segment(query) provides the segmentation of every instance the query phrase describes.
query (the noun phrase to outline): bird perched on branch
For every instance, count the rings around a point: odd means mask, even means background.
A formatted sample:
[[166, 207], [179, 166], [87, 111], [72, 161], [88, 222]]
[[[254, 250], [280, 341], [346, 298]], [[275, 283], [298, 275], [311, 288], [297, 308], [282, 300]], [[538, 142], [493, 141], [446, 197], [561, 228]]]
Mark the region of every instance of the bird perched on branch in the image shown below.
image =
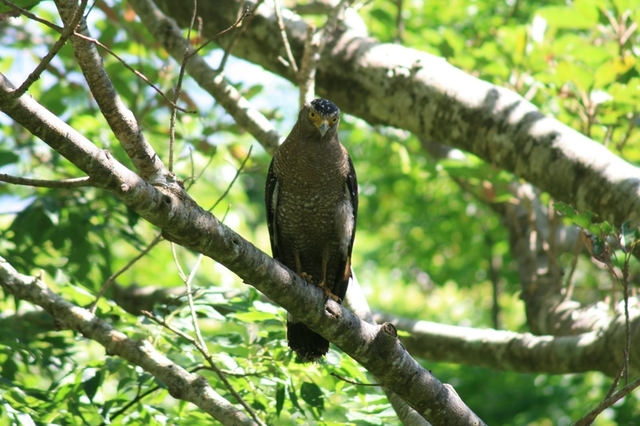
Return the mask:
[[[304, 105], [290, 134], [275, 153], [270, 165], [267, 178], [265, 198], [269, 231], [273, 257], [308, 281], [324, 289], [325, 295], [340, 302], [344, 299], [351, 274], [351, 255], [355, 235], [358, 199], [356, 174], [350, 156], [337, 137], [341, 110], [335, 105], [326, 99], [316, 99]], [[302, 362], [316, 361], [328, 352], [329, 342], [289, 314], [287, 324], [288, 344]]]

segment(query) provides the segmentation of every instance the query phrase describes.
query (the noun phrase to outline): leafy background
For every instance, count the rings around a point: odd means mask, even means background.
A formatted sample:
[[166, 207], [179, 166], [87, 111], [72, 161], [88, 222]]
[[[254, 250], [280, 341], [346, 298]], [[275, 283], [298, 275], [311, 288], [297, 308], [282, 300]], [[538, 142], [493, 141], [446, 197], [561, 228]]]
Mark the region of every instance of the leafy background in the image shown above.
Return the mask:
[[[488, 181], [496, 191], [492, 200], [503, 203], [506, 185], [515, 178], [471, 156], [439, 162], [427, 156], [415, 136], [393, 129], [373, 128], [358, 118], [344, 115], [340, 135], [356, 163], [361, 189], [361, 203], [354, 257], [355, 270], [373, 308], [405, 317], [483, 328], [495, 326], [489, 266], [497, 259], [501, 265], [498, 326], [505, 329], [527, 331], [515, 267], [510, 257], [506, 231], [482, 195]], [[372, 36], [439, 55], [473, 75], [518, 92], [547, 113], [600, 142], [631, 163], [640, 163], [640, 74], [637, 0], [527, 1], [452, 1], [444, 2], [402, 2], [403, 30], [397, 27], [398, 3], [378, 1], [356, 4]], [[383, 393], [376, 387], [358, 386], [336, 378], [331, 373], [359, 382], [373, 381], [362, 368], [334, 347], [321, 365], [297, 365], [286, 347], [284, 325], [286, 314], [211, 259], [204, 259], [192, 284], [199, 289], [196, 305], [207, 347], [236, 389], [269, 424], [334, 424], [375, 425], [398, 423]], [[37, 424], [185, 424], [208, 421], [196, 408], [170, 397], [164, 386], [139, 368], [105, 354], [102, 347], [68, 331], [56, 331], [50, 320], [28, 305], [4, 294], [0, 300], [0, 423]], [[105, 281], [151, 242], [158, 232], [104, 191], [88, 188], [50, 190], [0, 184], [0, 254], [25, 275], [42, 271], [53, 289], [78, 305], [87, 306]], [[269, 250], [263, 202], [264, 181], [270, 157], [187, 77], [184, 102], [199, 113], [178, 117], [176, 174], [184, 180], [192, 197], [239, 233], [265, 251]], [[441, 380], [452, 384], [461, 397], [488, 425], [565, 425], [573, 422], [603, 399], [612, 381], [599, 373], [560, 376], [515, 373], [461, 365], [421, 362]], [[131, 165], [86, 91], [68, 45], [28, 93], [124, 164]], [[153, 42], [124, 2], [98, 2], [90, 15], [91, 33], [166, 92], [175, 85], [179, 68]], [[0, 116], [0, 173], [47, 179], [79, 177], [79, 170], [5, 116]], [[173, 361], [208, 378], [215, 391], [234, 401], [213, 372], [203, 368], [203, 357], [186, 341], [117, 305], [113, 289], [99, 303], [99, 315], [132, 338], [148, 338]], [[235, 58], [227, 67], [228, 78], [286, 135], [297, 112], [297, 92], [288, 82]], [[167, 159], [169, 110], [153, 91], [103, 51], [106, 68], [125, 104], [131, 108], [157, 153]], [[0, 23], [0, 70], [18, 84], [58, 36], [45, 27], [20, 17]], [[168, 242], [162, 242], [116, 280], [120, 286], [175, 288], [182, 285]], [[602, 300], [612, 288], [610, 277], [582, 259], [576, 281], [576, 296], [586, 303]], [[635, 393], [604, 412], [594, 423], [599, 426], [640, 424], [640, 404]], [[153, 309], [178, 329], [192, 330], [185, 299], [173, 299]], [[186, 271], [194, 267], [198, 255], [178, 247], [176, 257]], [[58, 21], [53, 3], [43, 2], [31, 10], [49, 21]], [[212, 46], [206, 57], [215, 65], [222, 53]], [[633, 275], [638, 273], [637, 262], [631, 265]], [[571, 257], [559, 259], [567, 266]]]

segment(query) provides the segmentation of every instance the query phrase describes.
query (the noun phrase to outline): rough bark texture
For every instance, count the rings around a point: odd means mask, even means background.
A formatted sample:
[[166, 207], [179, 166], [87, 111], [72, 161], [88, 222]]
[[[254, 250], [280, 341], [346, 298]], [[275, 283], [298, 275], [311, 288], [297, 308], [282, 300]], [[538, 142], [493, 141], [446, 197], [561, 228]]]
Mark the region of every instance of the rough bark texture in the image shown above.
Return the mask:
[[[399, 329], [409, 331], [412, 336], [401, 339], [408, 351], [415, 355], [433, 361], [452, 362], [504, 370], [526, 372], [539, 372], [555, 374], [566, 374], [598, 370], [612, 376], [617, 374], [623, 361], [622, 349], [625, 341], [625, 330], [624, 317], [620, 316], [606, 329], [566, 337], [538, 336], [526, 333], [444, 325], [436, 323], [399, 318], [389, 314], [376, 314], [376, 320], [391, 322]], [[629, 368], [631, 376], [640, 374], [640, 330], [640, 316], [636, 315], [631, 319], [632, 343]]]
[[484, 424], [462, 401], [450, 387], [445, 386], [415, 361], [399, 342], [391, 325], [374, 326], [361, 321], [352, 313], [331, 299], [326, 302], [323, 291], [315, 286], [311, 292], [305, 281], [245, 240], [195, 203], [178, 184], [171, 182], [151, 185], [47, 111], [29, 96], [13, 97], [11, 83], [0, 73], [0, 109], [69, 160], [89, 176], [148, 221], [162, 229], [166, 239], [203, 254], [221, 263], [351, 356], [434, 425], [480, 425]]
[[[450, 65], [442, 58], [394, 44], [383, 44], [353, 31], [336, 32], [321, 57], [316, 84], [318, 94], [336, 103], [343, 111], [360, 117], [375, 125], [382, 124], [406, 129], [425, 139], [453, 146], [475, 154], [491, 163], [514, 173], [581, 211], [589, 210], [598, 213], [600, 218], [619, 225], [626, 220], [639, 218], [640, 212], [640, 170], [617, 157], [602, 146], [552, 118], [544, 116], [536, 107], [513, 92], [477, 79]], [[233, 54], [260, 65], [266, 69], [294, 81], [294, 74], [277, 59], [278, 55], [286, 57], [273, 9], [264, 2], [258, 9], [243, 35], [234, 46]], [[239, 0], [221, 0], [214, 2], [199, 2], [198, 11], [204, 22], [203, 33], [210, 37], [233, 24], [245, 3]], [[288, 37], [295, 57], [302, 57], [306, 25], [300, 18], [283, 9]], [[166, 0], [156, 0], [157, 4], [183, 27], [188, 23], [191, 15], [190, 5]], [[231, 35], [220, 38], [220, 45], [227, 46]]]
[[[152, 179], [163, 173], [165, 169], [161, 159], [156, 154], [146, 140], [133, 114], [123, 103], [105, 70], [103, 62], [95, 44], [85, 39], [72, 36], [71, 41], [76, 59], [102, 113], [116, 137], [120, 142], [140, 174], [144, 179]], [[78, 7], [77, 1], [69, 0], [57, 0], [56, 5], [65, 24], [68, 25]], [[86, 22], [83, 18], [76, 32], [90, 37]]]
[[[412, 131], [423, 140], [436, 141], [469, 151], [500, 167], [510, 170], [580, 210], [591, 210], [616, 224], [640, 215], [640, 171], [612, 154], [608, 150], [551, 118], [545, 117], [532, 105], [514, 93], [473, 78], [436, 57], [397, 45], [381, 44], [344, 27], [334, 35], [323, 54], [317, 76], [317, 92], [337, 103], [342, 110], [368, 120], [372, 124], [392, 125]], [[111, 126], [129, 131], [121, 141], [144, 178], [153, 177], [153, 186], [88, 141], [27, 96], [13, 98], [10, 84], [0, 73], [0, 109], [87, 173], [94, 185], [106, 189], [153, 224], [163, 229], [165, 238], [216, 259], [344, 350], [435, 425], [482, 424], [449, 387], [444, 386], [415, 362], [398, 341], [391, 325], [374, 326], [358, 320], [353, 314], [333, 302], [323, 303], [323, 293], [314, 290], [293, 274], [200, 208], [167, 173], [147, 146], [125, 110], [113, 111], [119, 100], [106, 102], [103, 113], [124, 120]], [[525, 265], [523, 284], [530, 325], [534, 331], [573, 334], [599, 327], [603, 332], [562, 339], [491, 335], [496, 348], [489, 359], [508, 363], [527, 358], [533, 371], [585, 371], [578, 358], [598, 360], [603, 371], [611, 373], [620, 363], [613, 351], [603, 354], [601, 346], [623, 348], [619, 321], [611, 321], [606, 331], [599, 318], [579, 324], [566, 314], [573, 312], [576, 305], [556, 304], [559, 289], [557, 276], [540, 274], [536, 257]], [[284, 53], [273, 11], [264, 3], [255, 13], [232, 52], [294, 81], [294, 74], [276, 58]], [[247, 118], [247, 127], [259, 121], [219, 75], [194, 56], [189, 72], [217, 99], [223, 99], [237, 116]], [[205, 36], [212, 37], [235, 22], [244, 3], [237, 0], [199, 2], [199, 15], [203, 17]], [[130, 0], [133, 7], [148, 9], [140, 18], [151, 21], [156, 36], [177, 60], [184, 51], [184, 45], [171, 43], [163, 35], [178, 31], [167, 19], [153, 18], [153, 8], [142, 0]], [[90, 66], [103, 67], [93, 56], [80, 55], [86, 47], [75, 39], [73, 48], [97, 98], [113, 96], [112, 90], [101, 91], [99, 85], [109, 83], [106, 75], [93, 74]], [[296, 58], [301, 58], [307, 24], [284, 10], [289, 38]], [[160, 0], [156, 1], [184, 26], [191, 18], [190, 4]], [[278, 137], [269, 126], [256, 125], [251, 132], [271, 151]], [[460, 357], [472, 349], [482, 354], [485, 343], [468, 336], [460, 342]], [[535, 251], [528, 252], [514, 239], [512, 247], [530, 258]], [[543, 316], [561, 305], [558, 316]], [[230, 38], [221, 37], [221, 45], [228, 46]], [[634, 320], [632, 333], [637, 334], [638, 320]], [[56, 3], [68, 7], [70, 3], [61, 0]], [[530, 357], [538, 353], [544, 361]]]
[[257, 424], [212, 389], [204, 378], [188, 372], [162, 355], [147, 340], [134, 340], [119, 332], [84, 308], [74, 305], [55, 294], [40, 279], [20, 274], [0, 256], [0, 286], [9, 293], [20, 299], [26, 300], [41, 307], [53, 317], [59, 327], [76, 331], [86, 337], [96, 341], [103, 345], [108, 355], [115, 355], [143, 368], [166, 385], [170, 394], [175, 398], [191, 402], [225, 425], [234, 426], [247, 426]]

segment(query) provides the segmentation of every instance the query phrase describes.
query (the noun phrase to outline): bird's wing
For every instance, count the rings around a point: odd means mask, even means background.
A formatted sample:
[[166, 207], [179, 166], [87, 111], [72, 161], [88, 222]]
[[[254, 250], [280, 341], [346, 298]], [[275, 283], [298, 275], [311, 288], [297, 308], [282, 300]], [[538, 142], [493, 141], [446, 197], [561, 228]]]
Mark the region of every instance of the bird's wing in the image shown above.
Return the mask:
[[277, 236], [276, 213], [278, 198], [279, 185], [278, 180], [274, 172], [274, 159], [272, 159], [268, 170], [265, 193], [265, 203], [267, 215], [267, 221], [273, 258], [279, 260], [280, 260], [280, 250], [278, 245]]
[[348, 249], [348, 255], [350, 258], [354, 242], [355, 235], [356, 229], [357, 218], [358, 204], [358, 189], [357, 178], [354, 166], [350, 156], [347, 155], [349, 166], [349, 172], [347, 176], [346, 183], [350, 196], [352, 207], [353, 205], [354, 224], [350, 242]]
[[350, 196], [350, 200], [353, 214], [353, 225], [347, 250], [346, 256], [340, 263], [338, 267], [338, 271], [335, 288], [331, 289], [333, 293], [342, 300], [345, 298], [349, 280], [351, 276], [351, 255], [354, 243], [356, 230], [358, 203], [358, 189], [357, 178], [354, 166], [351, 159], [347, 154], [349, 166], [349, 171], [346, 180], [346, 190]]

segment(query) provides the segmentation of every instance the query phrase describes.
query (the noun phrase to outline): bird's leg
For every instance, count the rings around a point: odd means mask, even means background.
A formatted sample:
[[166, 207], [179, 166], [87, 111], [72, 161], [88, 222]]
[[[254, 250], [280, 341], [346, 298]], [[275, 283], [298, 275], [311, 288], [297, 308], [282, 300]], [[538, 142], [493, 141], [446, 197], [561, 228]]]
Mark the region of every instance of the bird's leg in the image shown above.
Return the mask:
[[325, 301], [331, 298], [337, 302], [342, 303], [339, 297], [333, 294], [326, 284], [327, 262], [328, 264], [327, 256], [322, 256], [322, 281], [318, 285], [324, 292], [326, 297]]
[[309, 283], [313, 283], [313, 279], [312, 276], [302, 271], [301, 261], [300, 260], [298, 252], [295, 252], [294, 255], [296, 266], [296, 271], [299, 276], [307, 282]]

